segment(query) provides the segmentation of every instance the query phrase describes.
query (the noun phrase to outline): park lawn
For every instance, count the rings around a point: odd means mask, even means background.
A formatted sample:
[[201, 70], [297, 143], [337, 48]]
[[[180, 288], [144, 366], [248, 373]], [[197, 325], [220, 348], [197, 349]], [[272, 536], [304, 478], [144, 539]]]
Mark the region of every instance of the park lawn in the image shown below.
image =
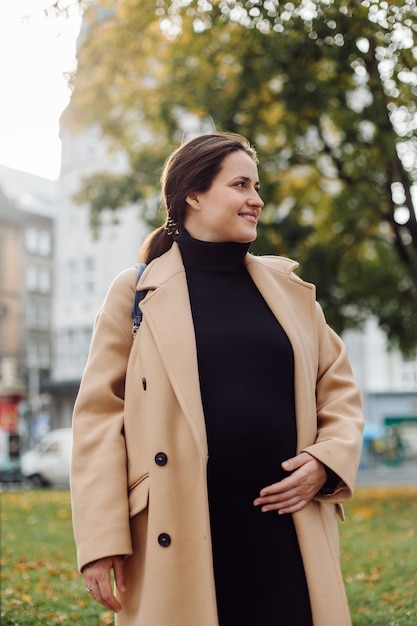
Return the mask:
[[353, 501], [345, 505], [347, 521], [340, 526], [342, 558], [342, 567], [354, 626], [410, 626], [417, 623], [417, 485], [405, 487], [358, 488]]
[[1, 624], [5, 626], [54, 626], [74, 623], [87, 626], [102, 626], [113, 623], [112, 615], [88, 597], [81, 575], [77, 572], [75, 551], [72, 530], [69, 490], [47, 490], [5, 492], [1, 494], [1, 561], [2, 615]]
[[[1, 558], [2, 626], [54, 626], [74, 623], [87, 626], [103, 626], [114, 623], [112, 614], [93, 601], [85, 591], [83, 580], [76, 570], [69, 495], [68, 490], [34, 490], [30, 491], [5, 492], [1, 493]], [[354, 500], [345, 506], [347, 521], [340, 525], [343, 570], [354, 626], [409, 626], [417, 622], [416, 594], [417, 584], [417, 543], [416, 530], [417, 508], [417, 486], [388, 488], [357, 489]]]

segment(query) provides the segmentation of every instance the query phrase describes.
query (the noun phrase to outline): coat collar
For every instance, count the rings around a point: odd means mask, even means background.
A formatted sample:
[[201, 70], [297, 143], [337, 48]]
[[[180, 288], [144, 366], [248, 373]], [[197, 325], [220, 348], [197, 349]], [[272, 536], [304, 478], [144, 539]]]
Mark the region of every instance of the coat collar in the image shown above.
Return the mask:
[[[206, 429], [200, 391], [196, 345], [185, 271], [178, 245], [175, 242], [169, 251], [149, 264], [141, 277], [139, 288], [149, 292], [141, 304], [143, 314], [162, 358], [175, 393], [193, 432], [202, 454], [207, 455]], [[244, 259], [249, 273], [268, 305], [283, 327], [293, 347], [296, 366], [296, 386], [301, 374], [298, 364], [302, 362], [305, 351], [303, 341], [306, 331], [311, 333], [314, 299], [314, 287], [303, 281], [291, 272], [299, 265], [291, 260], [280, 257], [256, 257], [248, 253]], [[297, 307], [297, 316], [293, 313]]]
[[[178, 244], [174, 243], [170, 250], [150, 263], [145, 270], [141, 278], [138, 288], [145, 290], [153, 290], [158, 288], [179, 273], [186, 274]], [[296, 261], [283, 257], [269, 255], [257, 257], [249, 253], [245, 257], [245, 263], [253, 279], [258, 278], [263, 275], [263, 269], [268, 268], [272, 270], [283, 277], [294, 277], [297, 283], [312, 288], [313, 286], [293, 276], [292, 273], [299, 265]]]

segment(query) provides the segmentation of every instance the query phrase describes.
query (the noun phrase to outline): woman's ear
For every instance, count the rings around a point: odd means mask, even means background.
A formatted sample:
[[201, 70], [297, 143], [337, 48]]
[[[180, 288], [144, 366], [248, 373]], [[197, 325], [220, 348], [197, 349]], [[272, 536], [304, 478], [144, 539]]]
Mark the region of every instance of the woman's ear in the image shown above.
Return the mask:
[[186, 197], [186, 201], [191, 208], [198, 210], [200, 209], [200, 205], [199, 201], [198, 194], [197, 192], [193, 191]]

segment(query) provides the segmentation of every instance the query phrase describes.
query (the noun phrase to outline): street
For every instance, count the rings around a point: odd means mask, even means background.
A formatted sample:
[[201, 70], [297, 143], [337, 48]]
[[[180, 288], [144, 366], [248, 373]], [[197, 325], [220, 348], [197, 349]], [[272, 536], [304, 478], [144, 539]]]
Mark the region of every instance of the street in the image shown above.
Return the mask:
[[389, 465], [381, 464], [373, 468], [359, 469], [356, 486], [378, 486], [401, 485], [412, 485], [417, 486], [417, 460], [405, 461], [397, 465]]

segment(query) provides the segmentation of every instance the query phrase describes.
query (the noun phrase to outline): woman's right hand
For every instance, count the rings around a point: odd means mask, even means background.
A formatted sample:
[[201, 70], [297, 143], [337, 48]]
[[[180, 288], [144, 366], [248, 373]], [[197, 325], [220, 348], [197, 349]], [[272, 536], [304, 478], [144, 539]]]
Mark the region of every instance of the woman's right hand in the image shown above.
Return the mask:
[[82, 572], [87, 590], [94, 599], [99, 602], [106, 608], [116, 613], [120, 611], [122, 607], [114, 595], [112, 589], [110, 573], [113, 568], [115, 582], [117, 587], [121, 592], [125, 591], [124, 568], [124, 558], [121, 556], [111, 556], [96, 560], [84, 566]]

